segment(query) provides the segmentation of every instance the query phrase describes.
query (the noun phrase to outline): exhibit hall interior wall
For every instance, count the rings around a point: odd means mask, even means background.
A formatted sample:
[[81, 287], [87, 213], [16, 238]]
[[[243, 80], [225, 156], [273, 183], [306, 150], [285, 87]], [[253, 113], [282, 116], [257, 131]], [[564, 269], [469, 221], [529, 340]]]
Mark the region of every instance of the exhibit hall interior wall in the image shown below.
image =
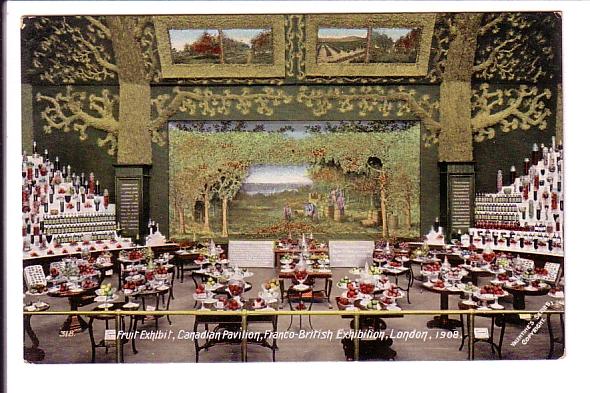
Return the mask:
[[[560, 94], [560, 17], [552, 13], [474, 13], [440, 14], [326, 15], [322, 26], [318, 15], [272, 15], [266, 22], [239, 16], [214, 17], [213, 21], [226, 30], [224, 58], [197, 59], [183, 58], [190, 48], [182, 48], [182, 26], [193, 26], [195, 35], [204, 22], [201, 16], [189, 16], [172, 19], [145, 16], [55, 17], [26, 17], [22, 33], [23, 109], [23, 148], [30, 153], [34, 139], [40, 152], [46, 149], [81, 172], [92, 172], [116, 201], [115, 172], [122, 166], [145, 166], [149, 179], [149, 217], [158, 223], [163, 234], [179, 239], [193, 237], [194, 229], [177, 230], [173, 202], [173, 167], [176, 160], [169, 133], [174, 124], [225, 124], [226, 128], [293, 122], [308, 124], [394, 123], [415, 122], [420, 130], [419, 147], [412, 152], [412, 160], [419, 160], [418, 188], [411, 209], [418, 210], [408, 222], [401, 202], [389, 202], [387, 219], [401, 237], [416, 239], [425, 234], [438, 217], [448, 217], [441, 209], [445, 186], [440, 184], [444, 163], [468, 163], [475, 174], [475, 192], [495, 192], [497, 169], [507, 175], [514, 164], [520, 173], [523, 157], [529, 155], [533, 143], [550, 145], [554, 135], [561, 141]], [[378, 27], [391, 20], [409, 28], [400, 32], [406, 34], [405, 59], [388, 59], [387, 51], [379, 52], [377, 44], [387, 45], [387, 31]], [[257, 42], [260, 60], [240, 59], [239, 29], [259, 36]], [[223, 239], [221, 197], [211, 197], [211, 218], [216, 238]], [[372, 177], [363, 151], [358, 157], [326, 157], [342, 169], [345, 159], [365, 160], [353, 172]], [[374, 29], [368, 45], [352, 38], [367, 17]], [[194, 194], [186, 204], [186, 224], [203, 218], [192, 207], [201, 196]], [[301, 164], [295, 153], [276, 162]], [[256, 27], [272, 25], [272, 34]], [[208, 155], [210, 151], [194, 151], [195, 155]]]

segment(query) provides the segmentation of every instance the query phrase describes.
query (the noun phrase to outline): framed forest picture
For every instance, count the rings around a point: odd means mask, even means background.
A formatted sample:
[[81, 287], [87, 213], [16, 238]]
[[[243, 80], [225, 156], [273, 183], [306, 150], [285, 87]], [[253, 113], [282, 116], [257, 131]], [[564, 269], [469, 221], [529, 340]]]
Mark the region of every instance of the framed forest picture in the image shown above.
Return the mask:
[[285, 40], [283, 16], [277, 15], [250, 15], [246, 17], [225, 15], [194, 15], [190, 16], [156, 16], [154, 20], [163, 78], [223, 78], [258, 77], [284, 77], [285, 51]]

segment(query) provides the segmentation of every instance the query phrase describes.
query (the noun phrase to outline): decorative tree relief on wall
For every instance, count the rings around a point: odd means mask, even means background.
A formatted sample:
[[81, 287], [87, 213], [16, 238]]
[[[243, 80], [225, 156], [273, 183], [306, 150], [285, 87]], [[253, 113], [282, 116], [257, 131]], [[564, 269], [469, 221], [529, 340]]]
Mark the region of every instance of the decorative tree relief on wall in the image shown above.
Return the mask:
[[170, 226], [172, 236], [178, 238], [196, 236], [239, 236], [251, 238], [271, 238], [290, 232], [312, 232], [320, 236], [377, 238], [388, 234], [403, 237], [419, 237], [419, 208], [420, 126], [418, 122], [402, 121], [285, 122], [281, 121], [253, 122], [211, 122], [173, 121], [169, 124], [170, 154]]

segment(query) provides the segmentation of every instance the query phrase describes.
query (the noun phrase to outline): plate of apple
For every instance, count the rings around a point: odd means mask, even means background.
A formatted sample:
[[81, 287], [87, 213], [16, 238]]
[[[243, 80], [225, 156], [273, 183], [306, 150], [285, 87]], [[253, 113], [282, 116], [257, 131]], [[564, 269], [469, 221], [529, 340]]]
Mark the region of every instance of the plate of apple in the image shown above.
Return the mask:
[[375, 299], [361, 299], [359, 303], [360, 308], [366, 310], [382, 310], [383, 308], [379, 300]]
[[537, 279], [530, 281], [529, 285], [524, 289], [529, 290], [535, 291], [542, 290], [548, 287], [549, 287], [549, 285]]
[[260, 297], [257, 297], [252, 303], [252, 307], [255, 311], [256, 310], [262, 309], [267, 307], [267, 302], [266, 304], [265, 300]]
[[351, 288], [353, 289], [349, 289], [345, 292], [342, 295], [343, 298], [346, 298], [350, 300], [354, 300], [358, 298], [359, 298], [359, 292], [357, 289]]
[[493, 300], [499, 297], [503, 297], [509, 294], [499, 285], [490, 284], [492, 285], [485, 285], [478, 290], [475, 294], [476, 297], [485, 300]]
[[382, 298], [399, 299], [404, 297], [404, 293], [398, 288], [393, 285], [383, 293]]
[[491, 283], [497, 285], [501, 285], [507, 283], [509, 280], [509, 278], [507, 274], [505, 273], [500, 273], [502, 274], [498, 274], [497, 278], [495, 279], [490, 280]]
[[403, 263], [395, 260], [393, 261], [388, 262], [387, 267], [388, 268], [392, 269], [401, 268]]
[[336, 298], [339, 308], [344, 309], [354, 309], [354, 301], [345, 297], [338, 297]]
[[382, 297], [380, 300], [380, 304], [382, 309], [391, 310], [401, 310], [401, 308], [395, 303], [394, 298], [388, 297]]
[[224, 302], [224, 308], [229, 311], [236, 311], [240, 309], [244, 305], [241, 301], [236, 298], [230, 298]]

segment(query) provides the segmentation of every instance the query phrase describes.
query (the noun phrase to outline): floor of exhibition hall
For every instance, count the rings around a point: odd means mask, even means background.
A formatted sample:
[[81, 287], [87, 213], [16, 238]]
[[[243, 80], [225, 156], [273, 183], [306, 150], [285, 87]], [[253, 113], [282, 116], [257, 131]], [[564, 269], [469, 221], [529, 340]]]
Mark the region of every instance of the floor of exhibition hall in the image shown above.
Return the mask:
[[[394, 360], [466, 360], [468, 355], [467, 342], [460, 352], [461, 334], [450, 337], [440, 332], [447, 332], [439, 329], [428, 329], [426, 325], [432, 316], [408, 315], [402, 318], [383, 319], [387, 322], [387, 335], [392, 330], [409, 337], [394, 340], [393, 349], [398, 353]], [[171, 335], [167, 339], [137, 339], [138, 354], [134, 354], [129, 344], [124, 345], [124, 362], [131, 363], [195, 362], [195, 348], [192, 341], [178, 337], [184, 332], [193, 332], [194, 316], [172, 316], [170, 325], [165, 318], [160, 319], [158, 329]], [[342, 343], [334, 336], [339, 329], [350, 330], [350, 321], [339, 316], [314, 316], [310, 319], [316, 331], [331, 331], [335, 334], [330, 340], [319, 337], [299, 339], [277, 339], [276, 361], [346, 361]], [[41, 363], [87, 363], [91, 361], [91, 345], [88, 330], [69, 337], [60, 337], [59, 330], [65, 315], [33, 315], [31, 322], [32, 328], [40, 341], [39, 348], [46, 353]], [[525, 344], [521, 341], [511, 346], [526, 326], [507, 323], [502, 348], [502, 359], [546, 359], [549, 352], [549, 336], [547, 323], [542, 323], [539, 330], [531, 336]], [[410, 291], [410, 305], [405, 298], [398, 301], [403, 310], [439, 310], [440, 296], [422, 288], [422, 283], [416, 280]], [[194, 310], [193, 294], [195, 286], [188, 271], [182, 284], [177, 276], [174, 286], [174, 298], [170, 303], [170, 310]], [[199, 362], [216, 362], [241, 361], [240, 345], [215, 346], [200, 352]], [[252, 290], [244, 294], [244, 298], [255, 298], [261, 283], [272, 278], [276, 270], [267, 268], [256, 268], [250, 270], [255, 274], [247, 280], [253, 285]], [[255, 345], [247, 345], [248, 362], [272, 362], [271, 350]], [[475, 344], [475, 360], [492, 360], [498, 358], [487, 343], [480, 342]], [[115, 349], [97, 348], [96, 363], [116, 363]], [[526, 298], [526, 309], [531, 312], [541, 309], [547, 301], [552, 300], [546, 296]], [[50, 305], [50, 311], [69, 310], [67, 300], [45, 297], [41, 299]], [[138, 330], [149, 332], [156, 331], [155, 321], [151, 319], [138, 324]], [[280, 315], [278, 319], [278, 332], [286, 331], [290, 322], [290, 316]], [[99, 340], [104, 336], [105, 322], [94, 321], [94, 334]], [[349, 273], [348, 268], [333, 268], [334, 283]], [[475, 317], [475, 327], [490, 328], [490, 319], [485, 317]], [[560, 337], [559, 316], [554, 315], [552, 320], [554, 333]], [[458, 309], [459, 295], [449, 297], [449, 309]], [[310, 336], [312, 331], [306, 315], [302, 319], [302, 328]], [[553, 359], [563, 356], [563, 346], [556, 343]], [[290, 330], [299, 335], [299, 318], [295, 316]], [[512, 296], [499, 300], [508, 310], [512, 309]], [[334, 298], [344, 291], [334, 285], [330, 302], [335, 305]], [[328, 310], [327, 304], [315, 303], [311, 310]], [[105, 278], [105, 283], [112, 282], [115, 288], [117, 284], [116, 275]], [[79, 309], [83, 311], [92, 310], [97, 304], [93, 303]], [[267, 329], [268, 325], [251, 325], [250, 329]], [[501, 330], [497, 327], [494, 331], [496, 342]], [[25, 346], [31, 346], [30, 338], [26, 337]], [[289, 305], [285, 302], [282, 309], [289, 310]], [[400, 284], [405, 285], [405, 278], [400, 278]], [[112, 320], [110, 328], [114, 328]]]

